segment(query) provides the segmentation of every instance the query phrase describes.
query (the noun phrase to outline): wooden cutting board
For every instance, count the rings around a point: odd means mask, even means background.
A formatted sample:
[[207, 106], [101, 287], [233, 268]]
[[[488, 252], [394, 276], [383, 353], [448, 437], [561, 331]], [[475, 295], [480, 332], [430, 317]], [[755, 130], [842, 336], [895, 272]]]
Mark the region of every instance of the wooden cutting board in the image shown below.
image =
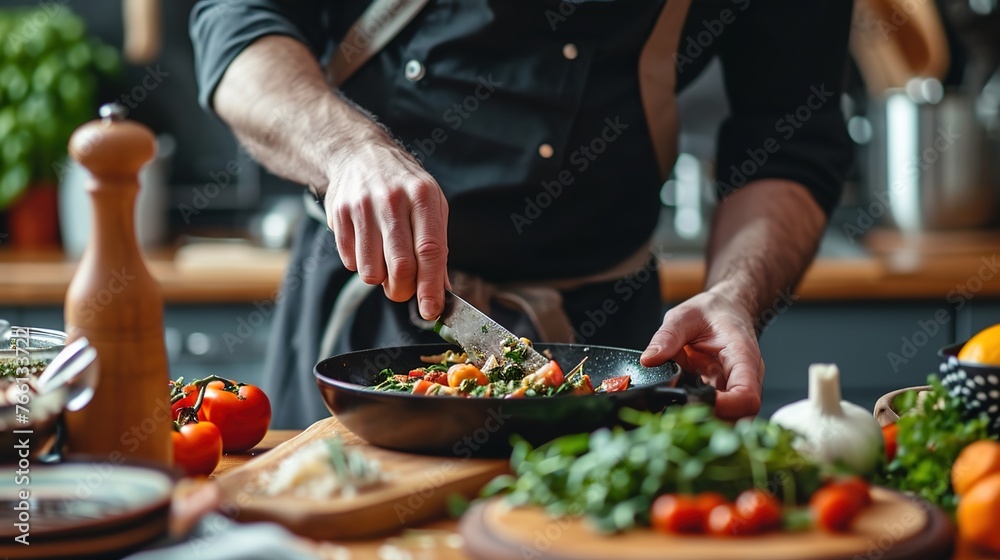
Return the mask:
[[627, 560], [714, 560], [729, 558], [745, 560], [852, 560], [856, 558], [943, 560], [950, 557], [953, 541], [953, 527], [942, 511], [929, 508], [898, 493], [883, 489], [872, 489], [874, 504], [858, 517], [850, 534], [833, 535], [817, 530], [795, 533], [778, 533], [742, 538], [720, 538], [705, 536], [672, 536], [645, 529], [610, 536], [598, 534], [579, 519], [553, 519], [538, 508], [511, 508], [497, 498], [473, 507], [462, 519], [460, 529], [468, 553], [475, 558], [487, 560], [587, 560], [606, 559]]
[[[444, 515], [448, 497], [454, 493], [473, 498], [485, 484], [497, 475], [508, 472], [509, 461], [436, 457], [392, 451], [371, 446], [344, 428], [334, 417], [317, 422], [295, 437], [275, 447], [263, 455], [225, 473], [215, 479], [222, 492], [222, 512], [241, 521], [273, 521], [281, 524], [299, 535], [319, 540], [362, 538], [392, 533], [402, 527]], [[346, 444], [362, 451], [367, 457], [378, 461], [388, 480], [378, 486], [363, 490], [357, 496], [314, 499], [292, 496], [268, 496], [264, 491], [264, 479], [283, 461], [306, 444], [338, 434]]]

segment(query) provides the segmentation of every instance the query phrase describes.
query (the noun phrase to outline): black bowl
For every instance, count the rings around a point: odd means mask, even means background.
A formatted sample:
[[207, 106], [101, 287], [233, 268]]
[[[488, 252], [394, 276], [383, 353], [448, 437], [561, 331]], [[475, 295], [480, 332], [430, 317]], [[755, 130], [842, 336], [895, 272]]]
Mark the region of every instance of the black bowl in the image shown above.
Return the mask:
[[358, 351], [329, 358], [318, 363], [314, 372], [322, 396], [329, 410], [352, 432], [377, 446], [399, 450], [462, 457], [507, 455], [510, 451], [510, 437], [516, 434], [536, 445], [566, 434], [581, 433], [619, 424], [619, 411], [625, 407], [657, 412], [669, 405], [694, 401], [714, 403], [714, 390], [703, 384], [698, 376], [682, 373], [676, 363], [670, 362], [654, 369], [639, 365], [639, 351], [595, 346], [539, 343], [534, 346], [540, 350], [547, 350], [566, 369], [573, 367], [585, 356], [590, 357], [584, 369], [596, 386], [605, 378], [631, 374], [633, 387], [623, 392], [591, 395], [566, 395], [517, 399], [463, 398], [372, 391], [377, 373], [386, 366], [401, 372], [422, 365], [418, 357], [457, 349], [454, 345], [438, 344]]
[[957, 357], [965, 342], [943, 348], [937, 353], [942, 360], [940, 370], [942, 383], [949, 391], [951, 395], [960, 397], [971, 415], [977, 416], [985, 412], [991, 420], [991, 430], [996, 433], [1000, 433], [1000, 367], [960, 362]]

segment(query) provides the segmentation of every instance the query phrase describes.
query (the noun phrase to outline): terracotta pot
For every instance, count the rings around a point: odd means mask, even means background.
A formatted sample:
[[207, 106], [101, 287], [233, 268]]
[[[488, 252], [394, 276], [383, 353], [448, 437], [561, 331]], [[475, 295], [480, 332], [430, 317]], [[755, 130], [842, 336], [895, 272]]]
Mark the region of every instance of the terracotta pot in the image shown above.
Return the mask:
[[20, 199], [8, 210], [7, 223], [10, 234], [9, 242], [11, 246], [22, 249], [38, 249], [59, 247], [59, 228], [57, 190], [54, 185], [46, 183], [32, 184]]

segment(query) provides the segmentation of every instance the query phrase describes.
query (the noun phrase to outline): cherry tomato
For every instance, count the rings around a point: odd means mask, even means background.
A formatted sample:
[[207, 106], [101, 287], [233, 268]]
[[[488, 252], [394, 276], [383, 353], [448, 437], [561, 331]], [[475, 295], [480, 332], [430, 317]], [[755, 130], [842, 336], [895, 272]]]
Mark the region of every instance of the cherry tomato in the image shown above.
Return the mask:
[[261, 441], [267, 432], [271, 417], [271, 408], [267, 396], [255, 386], [215, 380], [208, 384], [199, 417], [211, 422], [217, 426], [222, 435], [224, 452], [236, 452], [249, 450]]
[[605, 379], [601, 382], [601, 392], [618, 392], [626, 390], [629, 386], [631, 381], [630, 375], [624, 375]]
[[172, 439], [174, 463], [181, 468], [186, 476], [206, 476], [212, 473], [221, 460], [223, 449], [222, 433], [212, 422], [192, 422], [176, 428], [172, 434]]
[[747, 534], [747, 524], [737, 513], [735, 506], [728, 504], [722, 504], [712, 509], [709, 513], [707, 524], [709, 534], [716, 536], [722, 536], [729, 537]]
[[891, 462], [895, 458], [898, 448], [897, 440], [898, 436], [898, 425], [894, 423], [883, 427], [882, 431], [885, 442], [885, 450], [887, 461]]
[[704, 529], [705, 519], [694, 498], [690, 496], [671, 494], [666, 494], [658, 497], [653, 503], [650, 514], [652, 527], [660, 532], [683, 534], [701, 533]]
[[560, 366], [556, 361], [551, 360], [534, 372], [533, 376], [542, 380], [546, 386], [553, 387], [558, 387], [564, 382], [565, 378]]
[[427, 374], [426, 370], [422, 368], [410, 370], [407, 376], [409, 379], [422, 378]]
[[704, 492], [695, 496], [695, 503], [697, 507], [701, 512], [702, 516], [706, 523], [706, 530], [707, 528], [707, 520], [710, 513], [716, 506], [728, 504], [728, 501], [720, 494], [713, 492]]
[[858, 498], [863, 508], [871, 505], [872, 501], [870, 493], [870, 488], [868, 482], [857, 476], [852, 476], [836, 482], [832, 486], [840, 487], [854, 493]]
[[764, 532], [780, 528], [782, 520], [781, 506], [773, 496], [762, 490], [753, 489], [742, 492], [737, 498], [735, 502], [736, 511], [739, 516], [747, 525], [747, 532], [752, 534]]
[[855, 517], [863, 507], [862, 502], [855, 489], [837, 485], [830, 485], [815, 492], [810, 501], [810, 509], [815, 523], [822, 529], [832, 532], [843, 532], [848, 530]]
[[430, 381], [426, 379], [419, 379], [414, 385], [412, 392], [412, 394], [425, 394], [434, 386], [439, 384]]
[[423, 379], [431, 382], [440, 384], [447, 385], [448, 376], [447, 372], [439, 371], [432, 371], [426, 373], [423, 377]]
[[461, 385], [463, 381], [470, 379], [474, 379], [478, 385], [485, 385], [489, 383], [489, 379], [479, 368], [472, 364], [455, 364], [449, 368], [447, 375], [448, 384], [450, 387], [457, 388]]

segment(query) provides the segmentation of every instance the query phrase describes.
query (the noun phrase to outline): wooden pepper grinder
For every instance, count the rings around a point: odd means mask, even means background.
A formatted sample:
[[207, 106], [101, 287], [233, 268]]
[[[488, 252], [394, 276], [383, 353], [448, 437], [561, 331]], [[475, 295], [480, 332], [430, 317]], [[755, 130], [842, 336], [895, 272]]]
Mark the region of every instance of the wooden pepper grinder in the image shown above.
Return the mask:
[[118, 463], [123, 458], [144, 460], [170, 465], [172, 456], [172, 426], [168, 390], [169, 372], [163, 331], [163, 299], [159, 285], [147, 270], [137, 243], [134, 220], [139, 169], [155, 155], [155, 139], [150, 130], [141, 124], [125, 120], [126, 110], [119, 103], [101, 106], [101, 119], [86, 123], [74, 132], [69, 143], [69, 153], [91, 173], [87, 188], [92, 198], [93, 216], [90, 239], [67, 293], [65, 304], [65, 322], [70, 341], [85, 335], [97, 350], [100, 363], [100, 377], [93, 400], [83, 410], [67, 415], [68, 447], [71, 452], [97, 455]]

